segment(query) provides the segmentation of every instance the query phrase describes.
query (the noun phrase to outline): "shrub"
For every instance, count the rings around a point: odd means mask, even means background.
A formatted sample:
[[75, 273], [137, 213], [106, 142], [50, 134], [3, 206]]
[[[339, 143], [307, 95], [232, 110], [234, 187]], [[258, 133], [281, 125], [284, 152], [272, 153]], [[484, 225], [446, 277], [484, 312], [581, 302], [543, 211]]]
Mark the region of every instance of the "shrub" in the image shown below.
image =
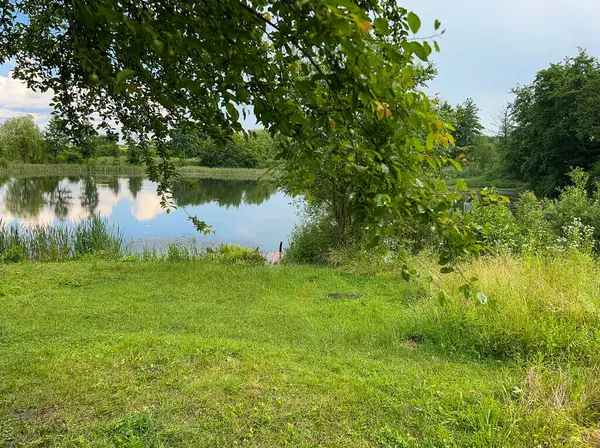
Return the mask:
[[550, 222], [546, 217], [545, 202], [541, 202], [532, 192], [526, 192], [520, 195], [515, 207], [515, 218], [520, 234], [520, 250], [526, 253], [539, 253], [545, 251], [555, 243], [556, 237]]
[[20, 246], [16, 245], [11, 245], [3, 253], [1, 258], [4, 263], [18, 263], [27, 260], [27, 254], [24, 248]]
[[508, 249], [517, 249], [519, 244], [519, 229], [517, 225], [515, 217], [505, 203], [500, 203], [485, 205], [481, 205], [476, 201], [470, 211], [475, 223], [481, 226], [481, 230], [478, 237], [482, 242], [493, 250]]
[[483, 206], [475, 204], [470, 212], [475, 223], [482, 226], [478, 238], [493, 249], [507, 249], [515, 252], [551, 255], [556, 252], [575, 251], [587, 253], [600, 249], [597, 243], [600, 239], [600, 190], [595, 190], [592, 195], [588, 190], [589, 176], [580, 169], [574, 169], [570, 175], [574, 184], [560, 190], [557, 198], [539, 200], [533, 193], [527, 192], [520, 195], [513, 212], [506, 204], [495, 204]]
[[217, 249], [208, 249], [208, 256], [213, 259], [231, 262], [254, 262], [265, 263], [265, 258], [259, 252], [258, 248], [255, 249], [229, 244], [219, 246]]
[[546, 215], [552, 226], [555, 233], [564, 237], [563, 230], [572, 224], [575, 218], [579, 218], [583, 224], [594, 228], [594, 239], [600, 240], [600, 192], [597, 188], [593, 195], [588, 192], [589, 175], [578, 168], [571, 171], [569, 175], [573, 184], [563, 188], [559, 192], [558, 199], [545, 201]]
[[222, 167], [245, 168], [255, 168], [259, 166], [259, 160], [251, 153], [239, 142], [229, 142], [223, 146], [210, 142], [204, 142], [201, 148], [200, 157], [200, 165], [208, 167]]
[[562, 231], [564, 236], [557, 238], [557, 249], [563, 251], [575, 251], [591, 255], [594, 249], [595, 242], [593, 237], [594, 233], [594, 228], [588, 225], [583, 224], [580, 218], [574, 218], [572, 222], [567, 226], [563, 226]]
[[0, 168], [4, 168], [8, 167], [8, 163], [9, 164], [7, 159], [3, 157], [0, 157]]
[[285, 261], [295, 263], [324, 264], [328, 264], [329, 255], [332, 250], [337, 247], [337, 239], [334, 227], [324, 218], [312, 218], [295, 227], [292, 233], [290, 245], [285, 254]]
[[79, 164], [83, 163], [83, 158], [81, 154], [77, 152], [73, 151], [64, 151], [57, 156], [57, 162], [60, 163]]

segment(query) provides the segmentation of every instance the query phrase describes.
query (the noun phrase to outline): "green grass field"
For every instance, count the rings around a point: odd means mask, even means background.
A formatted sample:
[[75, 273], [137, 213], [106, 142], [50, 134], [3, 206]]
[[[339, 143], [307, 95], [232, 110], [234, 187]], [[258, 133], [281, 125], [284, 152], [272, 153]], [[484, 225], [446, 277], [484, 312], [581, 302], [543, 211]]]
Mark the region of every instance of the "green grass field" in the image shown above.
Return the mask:
[[[302, 266], [265, 267], [259, 264], [233, 264], [200, 260], [188, 262], [112, 262], [92, 259], [59, 263], [29, 263], [0, 266], [0, 446], [134, 447], [327, 446], [431, 447], [454, 446], [586, 446], [591, 438], [578, 412], [592, 415], [586, 407], [575, 406], [575, 389], [563, 390], [562, 375], [573, 375], [560, 368], [555, 371], [520, 361], [501, 361], [448, 350], [433, 339], [406, 332], [417, 311], [432, 308], [418, 286], [390, 276], [363, 275], [331, 269]], [[358, 294], [360, 299], [329, 298], [329, 294]], [[563, 401], [557, 402], [555, 383], [561, 391]]]

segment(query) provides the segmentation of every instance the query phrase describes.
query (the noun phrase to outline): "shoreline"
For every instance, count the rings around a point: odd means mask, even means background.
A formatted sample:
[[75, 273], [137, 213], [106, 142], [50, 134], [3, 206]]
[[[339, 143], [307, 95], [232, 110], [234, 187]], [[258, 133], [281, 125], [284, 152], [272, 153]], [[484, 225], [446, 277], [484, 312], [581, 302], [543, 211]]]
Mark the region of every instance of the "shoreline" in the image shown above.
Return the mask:
[[[5, 167], [0, 167], [0, 175], [29, 177], [50, 176], [108, 175], [139, 177], [146, 177], [146, 170], [144, 166], [124, 165], [97, 165], [75, 164], [12, 164]], [[273, 172], [267, 169], [257, 168], [212, 168], [200, 166], [183, 166], [177, 168], [177, 173], [186, 178], [202, 178], [252, 180], [272, 180], [276, 177]]]

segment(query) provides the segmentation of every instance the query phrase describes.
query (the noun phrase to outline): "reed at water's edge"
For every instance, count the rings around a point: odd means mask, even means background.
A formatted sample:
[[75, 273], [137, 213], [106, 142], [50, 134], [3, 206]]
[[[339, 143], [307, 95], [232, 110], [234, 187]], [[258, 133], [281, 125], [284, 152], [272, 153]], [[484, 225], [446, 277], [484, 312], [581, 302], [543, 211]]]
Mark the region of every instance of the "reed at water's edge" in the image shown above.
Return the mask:
[[[0, 175], [15, 176], [35, 176], [58, 175], [70, 176], [77, 175], [118, 175], [141, 176], [146, 175], [145, 166], [138, 166], [114, 161], [110, 158], [100, 158], [93, 164], [10, 164], [4, 167], [0, 167]], [[270, 180], [274, 178], [274, 174], [266, 169], [242, 168], [213, 168], [191, 165], [177, 166], [177, 172], [185, 177], [190, 177], [224, 179], [256, 180], [261, 179]]]
[[156, 261], [160, 260], [179, 261], [188, 261], [204, 258], [228, 262], [250, 261], [264, 263], [265, 258], [255, 249], [228, 244], [223, 244], [217, 247], [199, 246], [193, 238], [188, 244], [177, 242], [169, 242], [162, 248], [157, 248], [147, 244], [137, 249], [132, 246], [131, 241], [126, 241], [118, 227], [100, 216], [96, 215], [71, 226], [58, 226], [40, 225], [28, 227], [4, 223], [0, 218], [0, 263], [15, 263], [28, 261], [39, 262], [58, 262], [78, 259], [84, 256], [92, 256], [106, 259], [128, 261]]
[[0, 221], [0, 261], [7, 262], [16, 262], [28, 260], [35, 261], [61, 261], [76, 258], [85, 255], [93, 255], [113, 258], [122, 255], [125, 246], [123, 236], [117, 227], [111, 225], [101, 217], [95, 216], [70, 227], [54, 226], [36, 226], [28, 228], [23, 226], [9, 225]]

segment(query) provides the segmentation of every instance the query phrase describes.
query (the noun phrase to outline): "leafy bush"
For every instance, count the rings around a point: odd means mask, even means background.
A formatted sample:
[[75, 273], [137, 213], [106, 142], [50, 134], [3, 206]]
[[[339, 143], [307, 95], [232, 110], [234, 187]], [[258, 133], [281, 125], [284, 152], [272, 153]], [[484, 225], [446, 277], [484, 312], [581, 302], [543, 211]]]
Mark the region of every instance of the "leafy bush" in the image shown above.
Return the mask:
[[7, 159], [3, 157], [0, 157], [0, 168], [4, 168], [8, 167], [8, 163], [9, 164]]
[[117, 143], [113, 141], [109, 141], [105, 140], [106, 141], [99, 141], [96, 149], [95, 154], [100, 157], [118, 157], [121, 155], [121, 151], [119, 148]]
[[515, 217], [508, 207], [505, 203], [498, 203], [486, 205], [481, 205], [475, 201], [470, 211], [474, 221], [481, 226], [481, 230], [478, 236], [481, 241], [492, 249], [497, 250], [504, 248], [513, 249], [517, 249], [519, 245], [519, 228], [517, 225]]
[[520, 234], [520, 250], [526, 253], [539, 253], [545, 251], [555, 243], [556, 236], [552, 228], [551, 222], [546, 218], [545, 204], [539, 200], [532, 192], [526, 192], [520, 195], [515, 207], [515, 216]]
[[275, 154], [276, 143], [267, 131], [261, 130], [251, 131], [251, 136], [246, 139], [240, 134], [233, 135], [232, 140], [225, 143], [215, 141], [202, 137], [197, 129], [180, 129], [175, 132], [169, 144], [170, 152], [173, 157], [181, 158], [181, 164], [192, 164], [209, 167], [254, 168], [265, 168], [270, 164]]
[[265, 259], [258, 250], [240, 246], [231, 244], [220, 245], [217, 249], [208, 249], [209, 258], [230, 262], [255, 262], [264, 263]]
[[512, 211], [506, 204], [496, 204], [484, 206], [474, 205], [470, 212], [475, 222], [482, 227], [478, 238], [493, 249], [504, 249], [522, 253], [535, 253], [549, 255], [573, 250], [584, 253], [590, 253], [599, 249], [600, 233], [600, 191], [596, 189], [591, 195], [588, 188], [589, 176], [580, 169], [575, 169], [570, 174], [573, 184], [560, 190], [557, 198], [540, 200], [531, 192], [522, 193]]
[[64, 151], [57, 156], [57, 162], [60, 163], [79, 164], [83, 163], [83, 157], [79, 152], [71, 151]]
[[7, 263], [18, 263], [27, 260], [27, 254], [24, 248], [20, 246], [16, 245], [11, 245], [3, 253], [1, 258], [2, 262]]
[[223, 146], [215, 144], [211, 142], [205, 142], [202, 147], [199, 157], [201, 166], [214, 167], [255, 168], [259, 166], [258, 158], [243, 147], [240, 142], [229, 142]]
[[325, 218], [314, 218], [307, 220], [301, 224], [295, 227], [292, 233], [290, 245], [285, 254], [285, 261], [295, 263], [322, 264], [328, 264], [330, 252], [337, 247], [337, 241], [334, 228]]

